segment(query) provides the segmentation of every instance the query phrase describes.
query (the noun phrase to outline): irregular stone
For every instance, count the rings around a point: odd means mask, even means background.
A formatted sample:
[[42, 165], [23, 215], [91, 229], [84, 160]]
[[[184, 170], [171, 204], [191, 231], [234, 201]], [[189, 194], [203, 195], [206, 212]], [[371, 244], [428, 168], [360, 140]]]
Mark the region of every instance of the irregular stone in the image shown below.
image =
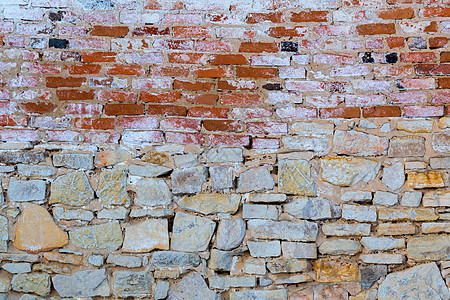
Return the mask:
[[97, 225], [88, 226], [81, 228], [75, 229], [70, 231], [69, 235], [72, 243], [75, 247], [86, 249], [107, 249], [111, 251], [117, 250], [122, 244], [122, 231], [118, 221], [112, 221], [114, 222], [105, 223]]
[[45, 261], [53, 261], [61, 263], [66, 264], [80, 265], [83, 264], [83, 255], [81, 254], [67, 253], [47, 252], [43, 254]]
[[291, 194], [310, 196], [315, 196], [316, 192], [316, 185], [314, 181], [311, 176], [311, 169], [310, 165], [307, 161], [303, 160], [293, 161], [295, 160], [283, 160], [279, 162], [278, 180], [280, 191], [284, 193]]
[[231, 287], [255, 287], [256, 285], [256, 278], [254, 277], [238, 276], [230, 277], [232, 276], [214, 276], [210, 278], [209, 279], [209, 284], [211, 288], [223, 290], [229, 289]]
[[270, 259], [267, 263], [267, 267], [271, 273], [297, 273], [306, 271], [308, 269], [308, 265], [307, 261], [303, 260], [295, 259], [275, 258], [277, 259]]
[[205, 251], [208, 246], [215, 229], [215, 222], [207, 218], [192, 215], [180, 212], [176, 213], [173, 225], [173, 231], [171, 241], [171, 249], [173, 250], [190, 252]]
[[30, 180], [26, 181], [18, 180], [14, 178], [11, 178], [8, 189], [8, 196], [10, 201], [18, 202], [31, 201], [41, 201], [45, 199], [46, 193], [46, 185], [45, 181], [41, 180]]
[[124, 297], [148, 297], [152, 292], [152, 285], [154, 280], [152, 275], [150, 272], [144, 271], [137, 272], [131, 271], [115, 271], [113, 274], [113, 292], [115, 296]]
[[255, 299], [262, 300], [287, 300], [288, 298], [288, 290], [286, 289], [267, 290], [263, 290], [251, 289], [253, 290], [235, 291], [230, 292], [230, 300], [251, 300]]
[[409, 259], [412, 259], [418, 262], [437, 260], [446, 260], [450, 259], [450, 254], [448, 249], [450, 249], [450, 235], [441, 235], [439, 236], [433, 236], [413, 237], [408, 240], [407, 247], [407, 255]]
[[400, 208], [396, 209], [390, 208], [383, 208], [378, 211], [379, 220], [384, 221], [432, 221], [438, 219], [438, 215], [434, 211], [433, 209], [421, 208]]
[[180, 267], [191, 266], [195, 267], [199, 265], [201, 260], [197, 254], [191, 253], [187, 253], [171, 251], [157, 251], [152, 254], [151, 263], [157, 267]]
[[241, 148], [211, 148], [207, 153], [206, 157], [207, 161], [212, 162], [242, 162], [243, 160], [243, 152]]
[[360, 269], [361, 279], [361, 285], [364, 291], [365, 290], [371, 288], [374, 283], [387, 274], [387, 266], [381, 265], [372, 265], [374, 266], [363, 267]]
[[[5, 293], [9, 292], [11, 288], [10, 279], [10, 278], [6, 276], [2, 276], [1, 278], [0, 276], [0, 293]], [[36, 296], [37, 298], [41, 298], [38, 300], [43, 300], [45, 299]], [[5, 297], [2, 299], [7, 300], [7, 298]], [[19, 299], [22, 299], [23, 295], [22, 297]]]
[[16, 224], [15, 233], [15, 239], [14, 243], [17, 249], [33, 253], [50, 250], [52, 249], [61, 247], [68, 243], [68, 235], [56, 225], [47, 210], [41, 206], [29, 203], [30, 204], [23, 204], [23, 210]]
[[404, 171], [404, 167], [402, 163], [401, 162], [397, 162], [391, 166], [387, 167], [384, 168], [382, 182], [388, 187], [393, 190], [397, 190], [403, 186], [405, 179]]
[[210, 214], [223, 213], [227, 213], [232, 214], [236, 213], [239, 207], [241, 196], [236, 194], [229, 195], [213, 194], [200, 194], [193, 196], [189, 197], [185, 197], [181, 199], [176, 203], [185, 210], [199, 213], [207, 215]]
[[55, 168], [51, 166], [41, 165], [32, 165], [20, 164], [16, 166], [19, 173], [20, 174], [27, 177], [36, 176], [50, 177], [54, 175], [56, 173], [56, 169]]
[[348, 191], [341, 195], [341, 200], [345, 202], [364, 202], [372, 200], [372, 193], [368, 191]]
[[382, 253], [380, 254], [365, 254], [360, 256], [360, 258], [364, 263], [373, 264], [402, 264], [404, 259], [404, 256], [400, 254], [388, 254]]
[[100, 296], [105, 297], [110, 296], [110, 289], [108, 283], [107, 275], [105, 269], [99, 269], [97, 270], [88, 270], [76, 272], [72, 275], [57, 275], [52, 278], [53, 285], [55, 289], [61, 297], [89, 297]]
[[376, 192], [375, 193], [373, 199], [373, 203], [376, 204], [387, 206], [392, 206], [398, 203], [398, 195], [388, 192], [378, 191]]
[[142, 263], [142, 261], [141, 257], [132, 256], [128, 255], [114, 254], [109, 254], [107, 259], [107, 263], [128, 268], [136, 268], [141, 267]]
[[148, 206], [152, 207], [157, 206], [166, 206], [170, 204], [172, 200], [172, 194], [169, 188], [164, 180], [162, 179], [145, 178], [138, 181], [136, 185], [136, 190], [137, 196], [134, 200], [134, 204], [145, 207]]
[[84, 153], [57, 153], [53, 155], [53, 165], [59, 167], [64, 167], [74, 169], [82, 169], [89, 170], [94, 168], [93, 159], [93, 155]]
[[282, 138], [282, 142], [285, 148], [287, 149], [299, 151], [312, 151], [321, 153], [328, 152], [330, 147], [329, 144], [329, 140], [326, 138], [322, 138], [303, 136], [290, 136]]
[[88, 204], [94, 197], [94, 192], [90, 185], [87, 177], [84, 172], [75, 172], [62, 175], [55, 179], [51, 186], [51, 193], [49, 202], [50, 204], [59, 203], [72, 206], [82, 206]]
[[286, 242], [282, 241], [282, 247], [283, 257], [288, 258], [294, 258], [313, 259], [317, 258], [317, 248], [315, 243], [308, 243], [290, 242]]
[[259, 280], [259, 285], [263, 287], [265, 287], [271, 285], [273, 282], [273, 280], [262, 277], [260, 277]]
[[283, 205], [283, 210], [296, 218], [313, 220], [328, 219], [332, 218], [332, 211], [330, 201], [322, 198], [312, 198], [302, 197], [297, 199], [296, 199], [289, 203]]
[[361, 246], [359, 242], [351, 240], [343, 239], [338, 239], [334, 240], [327, 240], [322, 243], [319, 248], [319, 252], [322, 254], [327, 255], [325, 254], [332, 255], [354, 255], [360, 252], [361, 250]]
[[273, 189], [275, 184], [273, 179], [267, 168], [263, 167], [253, 168], [246, 171], [240, 174], [238, 182], [238, 186], [237, 191], [239, 193], [244, 193], [248, 192], [257, 191], [269, 190]]
[[439, 128], [443, 129], [448, 128], [450, 128], [450, 117], [442, 117], [441, 119], [440, 117], [438, 124]]
[[196, 167], [181, 169], [175, 169], [172, 173], [171, 177], [172, 183], [172, 191], [174, 194], [193, 193], [197, 193], [201, 192], [203, 183], [206, 182], [206, 171], [204, 167], [200, 166]]
[[375, 124], [367, 119], [362, 119], [361, 121], [360, 119], [359, 126], [360, 128], [371, 129], [375, 129], [378, 127]]
[[37, 151], [0, 151], [0, 161], [5, 164], [17, 164], [21, 163], [26, 164], [37, 164], [46, 160], [47, 155], [45, 152]]
[[99, 181], [97, 191], [97, 195], [101, 200], [103, 205], [125, 205], [128, 201], [128, 197], [126, 189], [126, 177], [124, 171], [114, 170], [103, 170], [99, 177]]
[[268, 219], [277, 220], [278, 218], [279, 212], [277, 207], [272, 205], [262, 205], [248, 204], [244, 204], [243, 207], [243, 218], [246, 219]]
[[375, 135], [365, 133], [356, 131], [346, 131], [336, 130], [334, 134], [333, 143], [333, 149], [335, 153], [342, 154], [350, 155], [369, 156], [374, 156], [381, 155], [385, 154], [388, 147], [388, 139], [379, 137]]
[[330, 136], [333, 135], [334, 126], [335, 125], [330, 123], [324, 124], [304, 122], [293, 122], [290, 128], [290, 133], [293, 134], [297, 134], [305, 136], [324, 137]]
[[58, 207], [54, 207], [53, 212], [54, 217], [59, 220], [74, 220], [91, 221], [94, 217], [94, 216], [93, 212], [87, 210], [81, 209], [64, 209], [63, 207], [57, 206]]
[[450, 223], [430, 222], [426, 223], [422, 223], [422, 232], [425, 233], [439, 233], [441, 232], [450, 233]]
[[401, 199], [400, 203], [402, 206], [413, 207], [418, 207], [420, 204], [422, 200], [422, 193], [420, 192], [414, 191], [416, 192], [405, 192]]
[[329, 183], [341, 186], [349, 186], [355, 184], [360, 181], [368, 182], [376, 177], [381, 165], [376, 161], [359, 158], [347, 157], [339, 157], [335, 158], [321, 158], [322, 178]]
[[179, 268], [164, 268], [162, 269], [157, 269], [153, 272], [154, 276], [154, 278], [163, 279], [175, 279], [180, 278], [181, 273], [181, 269]]
[[145, 208], [143, 209], [132, 209], [130, 213], [130, 218], [146, 217], [146, 216], [154, 218], [168, 217], [172, 217], [174, 214], [173, 210], [171, 209], [160, 208], [150, 209]]
[[306, 242], [311, 241], [315, 241], [317, 237], [318, 230], [318, 226], [316, 223], [305, 221], [297, 221], [293, 222], [287, 221], [280, 221], [266, 220], [252, 219], [247, 222], [248, 227], [253, 238], [270, 239], [278, 239], [292, 241], [302, 241]]
[[39, 263], [37, 264], [33, 264], [32, 269], [33, 272], [42, 272], [50, 274], [62, 274], [66, 275], [71, 273], [71, 268], [66, 266], [61, 266], [53, 264]]
[[323, 259], [318, 259], [313, 262], [317, 282], [348, 282], [357, 281], [359, 276], [359, 272], [357, 263], [347, 262], [343, 260]]
[[397, 238], [377, 237], [364, 237], [361, 239], [361, 243], [367, 251], [384, 251], [403, 248], [405, 247], [405, 240], [400, 238], [396, 239]]
[[195, 299], [216, 300], [220, 300], [221, 296], [213, 291], [209, 289], [205, 281], [199, 273], [195, 272], [187, 276], [184, 276], [183, 279], [169, 290], [168, 300], [184, 300]]
[[421, 137], [413, 136], [408, 136], [406, 137], [395, 137], [391, 139], [389, 143], [388, 156], [391, 157], [416, 157], [414, 156], [420, 157], [425, 154], [425, 139]]
[[251, 257], [276, 257], [281, 255], [281, 249], [280, 242], [278, 241], [256, 242], [254, 241], [247, 241], [247, 245], [249, 249]]
[[11, 281], [11, 289], [17, 292], [28, 293], [34, 293], [41, 296], [45, 296], [49, 294], [51, 289], [50, 278], [49, 274], [35, 273], [27, 273], [23, 274], [18, 274], [14, 275]]
[[169, 246], [168, 219], [146, 219], [145, 221], [125, 227], [125, 237], [122, 249], [123, 252], [143, 253], [152, 251], [154, 249], [168, 250]]
[[266, 273], [265, 259], [261, 258], [247, 258], [244, 262], [243, 271], [245, 274], [258, 275], [265, 275]]
[[377, 218], [377, 212], [376, 207], [371, 206], [353, 205], [344, 204], [342, 207], [342, 218], [344, 219], [351, 220], [355, 220], [361, 222], [376, 222]]
[[186, 153], [188, 154], [181, 155], [177, 155], [173, 157], [175, 166], [180, 167], [191, 167], [195, 166], [199, 164], [199, 158], [197, 154], [191, 153]]
[[439, 191], [434, 191], [428, 192], [424, 195], [423, 200], [423, 206], [426, 207], [433, 207], [450, 206], [450, 191], [447, 191], [441, 190]]
[[141, 159], [142, 161], [154, 164], [161, 165], [162, 165], [169, 161], [170, 157], [168, 154], [160, 151], [148, 151]]
[[433, 122], [430, 120], [400, 120], [397, 124], [397, 130], [400, 130], [412, 133], [427, 133], [432, 131]]
[[385, 279], [380, 285], [378, 289], [378, 300], [405, 299], [450, 299], [450, 293], [444, 281], [435, 262], [431, 263], [420, 265], [398, 272], [388, 274]]
[[223, 251], [215, 249], [212, 249], [210, 253], [210, 257], [208, 263], [208, 267], [213, 270], [218, 271], [230, 271], [232, 266], [233, 255], [229, 252], [227, 251]]
[[414, 234], [416, 233], [416, 229], [413, 223], [382, 223], [378, 225], [378, 229], [377, 231], [378, 235], [397, 235]]
[[370, 224], [352, 224], [332, 223], [326, 223], [322, 225], [322, 230], [325, 235], [330, 236], [366, 236], [370, 234], [371, 226]]
[[307, 274], [298, 274], [294, 275], [289, 275], [285, 276], [277, 277], [278, 278], [274, 281], [275, 285], [290, 284], [296, 284], [300, 283], [309, 282], [313, 280], [311, 276]]
[[248, 198], [249, 203], [250, 202], [257, 203], [281, 203], [286, 202], [287, 198], [285, 194], [250, 194]]
[[314, 285], [309, 287], [304, 287], [297, 290], [289, 295], [289, 300], [302, 300], [323, 299], [344, 300], [348, 300], [349, 298], [347, 290], [343, 286], [339, 285]]
[[422, 173], [414, 172], [409, 172], [407, 179], [407, 187], [415, 189], [432, 188], [436, 188], [445, 187], [446, 184], [445, 175], [443, 172], [430, 171]]
[[0, 216], [0, 252], [7, 252], [7, 246], [9, 238], [8, 229], [8, 219], [5, 217], [4, 216]]
[[7, 253], [0, 253], [0, 260], [5, 261], [24, 262], [38, 262], [41, 260], [40, 255], [32, 254], [27, 254]]
[[429, 162], [432, 169], [450, 169], [450, 157], [432, 157]]
[[163, 299], [167, 297], [170, 286], [170, 285], [169, 281], [165, 281], [159, 280], [156, 285], [154, 298], [157, 300]]
[[104, 209], [100, 210], [97, 214], [97, 218], [100, 219], [122, 220], [125, 219], [128, 212], [128, 210], [124, 207], [117, 207], [119, 208], [111, 209]]
[[107, 150], [101, 151], [96, 153], [95, 158], [95, 166], [100, 168], [101, 167], [109, 166], [113, 165], [129, 160], [133, 158], [133, 155], [128, 151], [124, 148], [121, 147], [114, 150]]
[[220, 190], [232, 188], [234, 187], [234, 171], [233, 167], [226, 165], [220, 165], [218, 166], [213, 166], [209, 167], [209, 171], [211, 178], [211, 188], [214, 190]]
[[153, 164], [148, 164], [143, 166], [141, 165], [130, 165], [129, 168], [129, 174], [134, 176], [149, 177], [156, 177], [170, 173], [173, 169]]
[[433, 134], [432, 142], [432, 146], [435, 151], [445, 153], [450, 153], [450, 132], [439, 132]]
[[96, 266], [102, 266], [104, 263], [104, 256], [102, 255], [90, 255], [88, 259], [88, 261], [91, 265]]
[[10, 273], [15, 274], [27, 273], [31, 272], [31, 264], [29, 263], [5, 263], [2, 267], [4, 270]]
[[229, 219], [222, 219], [219, 224], [216, 237], [216, 245], [218, 249], [225, 250], [231, 250], [238, 247], [241, 243], [245, 235], [245, 222], [241, 219], [227, 220]]

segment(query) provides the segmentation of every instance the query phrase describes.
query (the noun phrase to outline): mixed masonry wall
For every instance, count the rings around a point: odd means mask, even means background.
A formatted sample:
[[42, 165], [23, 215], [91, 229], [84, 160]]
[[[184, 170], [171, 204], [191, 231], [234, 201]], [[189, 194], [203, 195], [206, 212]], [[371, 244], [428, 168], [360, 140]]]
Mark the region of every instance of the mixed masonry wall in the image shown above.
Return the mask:
[[447, 49], [450, 30], [450, 0], [0, 0], [0, 168], [2, 188], [0, 218], [0, 291], [3, 299], [53, 299], [82, 297], [168, 299], [450, 299], [450, 193], [449, 189], [450, 149], [450, 53]]

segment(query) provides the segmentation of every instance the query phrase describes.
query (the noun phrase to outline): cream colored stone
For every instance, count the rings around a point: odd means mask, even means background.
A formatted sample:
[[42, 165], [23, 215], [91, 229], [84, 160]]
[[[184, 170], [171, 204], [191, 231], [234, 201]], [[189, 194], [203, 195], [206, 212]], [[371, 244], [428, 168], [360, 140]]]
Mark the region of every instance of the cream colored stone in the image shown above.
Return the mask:
[[319, 259], [313, 262], [316, 275], [316, 281], [321, 282], [350, 282], [357, 281], [359, 274], [358, 266], [356, 263], [343, 261], [344, 260], [323, 259]]
[[234, 214], [238, 210], [240, 202], [241, 196], [236, 194], [231, 195], [211, 194], [201, 194], [190, 197], [185, 197], [178, 201], [178, 205], [185, 210], [204, 214], [209, 215], [207, 214], [225, 213]]
[[122, 250], [126, 252], [140, 253], [149, 252], [154, 249], [168, 250], [169, 246], [168, 219], [148, 219], [140, 223], [128, 226], [125, 230], [125, 237]]
[[84, 172], [80, 171], [66, 174], [60, 176], [52, 183], [51, 187], [50, 204], [59, 203], [74, 206], [82, 206], [88, 204], [90, 200], [94, 199], [94, 192], [91, 187], [89, 183], [88, 179]]
[[70, 231], [69, 235], [71, 243], [76, 247], [87, 249], [107, 249], [113, 251], [118, 249], [122, 244], [122, 233], [120, 225], [116, 220], [112, 222], [78, 228]]
[[322, 179], [330, 183], [341, 186], [349, 186], [361, 181], [367, 182], [375, 178], [380, 168], [380, 163], [373, 160], [349, 157], [327, 157], [320, 160], [322, 171]]
[[439, 190], [437, 191], [431, 191], [426, 193], [423, 198], [423, 206], [426, 207], [446, 207], [450, 206], [450, 191]]
[[99, 185], [97, 189], [97, 195], [101, 200], [103, 205], [123, 205], [128, 202], [128, 198], [126, 188], [126, 177], [124, 171], [112, 170], [103, 170], [100, 176], [99, 181]]
[[429, 171], [431, 172], [417, 173], [419, 172], [412, 172], [408, 173], [407, 186], [414, 189], [433, 188], [440, 188], [445, 186], [445, 174], [442, 172]]
[[279, 184], [280, 191], [288, 194], [292, 194], [310, 196], [315, 196], [316, 192], [316, 185], [314, 181], [311, 176], [310, 164], [304, 160], [284, 160], [279, 162], [279, 172], [278, 176]]
[[425, 208], [384, 208], [379, 210], [378, 214], [379, 220], [384, 221], [432, 221], [438, 219], [438, 215], [434, 211], [433, 209]]

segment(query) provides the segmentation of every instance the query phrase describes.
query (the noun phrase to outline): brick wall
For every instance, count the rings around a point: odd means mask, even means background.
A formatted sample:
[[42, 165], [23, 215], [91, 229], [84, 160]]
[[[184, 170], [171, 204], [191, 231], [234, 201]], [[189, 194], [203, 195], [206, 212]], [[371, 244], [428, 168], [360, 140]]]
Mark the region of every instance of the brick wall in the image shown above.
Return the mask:
[[0, 221], [0, 293], [8, 298], [41, 299], [36, 297], [146, 297], [152, 299], [414, 299], [450, 299], [446, 278], [450, 272], [450, 197], [448, 172], [450, 168], [450, 53], [447, 48], [450, 29], [450, 0], [43, 0], [0, 0], [0, 170], [2, 182]]

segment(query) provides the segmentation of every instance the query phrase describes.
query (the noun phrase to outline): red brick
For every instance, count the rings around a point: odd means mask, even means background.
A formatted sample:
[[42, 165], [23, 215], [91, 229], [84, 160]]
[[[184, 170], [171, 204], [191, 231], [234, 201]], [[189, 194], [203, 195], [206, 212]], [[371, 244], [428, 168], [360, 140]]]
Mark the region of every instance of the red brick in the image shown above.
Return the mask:
[[200, 119], [180, 118], [167, 118], [163, 120], [162, 120], [160, 124], [160, 128], [164, 130], [183, 130], [200, 131], [201, 127], [201, 121]]
[[211, 38], [211, 34], [210, 29], [206, 27], [196, 26], [194, 27], [173, 27], [173, 36], [176, 38]]
[[150, 75], [158, 77], [187, 77], [189, 74], [189, 69], [184, 67], [176, 66], [152, 66], [150, 69]]
[[360, 116], [360, 111], [359, 107], [343, 107], [341, 108], [324, 108], [320, 109], [320, 117], [323, 118], [359, 118]]
[[272, 116], [273, 114], [273, 110], [271, 109], [259, 108], [233, 108], [230, 114], [232, 118], [239, 119], [240, 119], [263, 118]]
[[55, 111], [57, 107], [57, 105], [53, 103], [47, 103], [37, 102], [39, 103], [32, 102], [29, 102], [25, 103], [20, 103], [19, 107], [23, 112], [27, 113], [31, 113], [42, 114], [51, 113]]
[[237, 67], [236, 70], [236, 76], [238, 77], [242, 77], [249, 78], [247, 77], [254, 78], [275, 78], [277, 75], [278, 70], [276, 68], [262, 67], [261, 68], [255, 67]]
[[285, 119], [300, 119], [313, 118], [317, 117], [317, 109], [312, 107], [287, 107], [285, 108], [280, 108], [276, 109], [276, 113], [280, 118]]
[[82, 65], [72, 65], [68, 66], [69, 72], [72, 75], [80, 75], [93, 74], [97, 74], [99, 73], [101, 69], [101, 65], [95, 64], [86, 64]]
[[252, 139], [251, 148], [254, 149], [276, 149], [280, 148], [280, 143], [279, 139], [275, 138], [259, 138], [253, 137]]
[[110, 130], [115, 128], [115, 118], [99, 118], [95, 119], [89, 118], [76, 118], [75, 121], [74, 126], [77, 128], [83, 129], [98, 130]]
[[441, 52], [440, 55], [440, 61], [441, 63], [446, 62], [450, 62], [450, 52], [446, 51], [448, 52]]
[[144, 113], [144, 105], [142, 104], [106, 104], [105, 109], [105, 114], [108, 115], [140, 115]]
[[400, 80], [397, 82], [397, 86], [406, 89], [425, 89], [423, 90], [430, 89], [434, 89], [435, 87], [435, 79], [433, 78], [407, 78]]
[[432, 52], [411, 52], [409, 53], [401, 53], [400, 57], [402, 62], [425, 63], [423, 62], [434, 62], [436, 59], [435, 54]]
[[443, 116], [444, 114], [444, 106], [406, 106], [403, 108], [404, 116], [409, 117], [436, 117]]
[[245, 56], [238, 54], [218, 54], [214, 55], [211, 55], [209, 60], [210, 64], [215, 65], [244, 65], [249, 63], [249, 62]]
[[240, 44], [239, 52], [250, 53], [277, 53], [279, 50], [279, 44], [275, 43], [254, 43], [244, 42]]
[[198, 77], [201, 78], [210, 78], [227, 77], [231, 77], [232, 75], [232, 69], [230, 68], [202, 68], [204, 69], [200, 69], [194, 70], [193, 74]]
[[107, 69], [106, 71], [106, 75], [131, 75], [140, 76], [144, 75], [144, 70], [142, 66], [138, 65], [115, 65], [112, 67]]
[[116, 52], [95, 52], [93, 53], [83, 53], [82, 56], [82, 62], [89, 62], [87, 63], [94, 62], [116, 62], [116, 58], [117, 54]]
[[206, 61], [206, 57], [204, 54], [196, 53], [168, 53], [168, 58], [170, 63], [191, 64], [202, 64]]
[[247, 91], [255, 90], [257, 89], [257, 85], [256, 81], [235, 80], [220, 80], [218, 83], [218, 90], [249, 90]]
[[48, 142], [77, 142], [81, 139], [79, 137], [81, 133], [77, 131], [65, 130], [47, 130], [46, 133], [48, 138]]
[[242, 106], [253, 106], [261, 104], [261, 96], [258, 94], [235, 94], [225, 93], [220, 96], [220, 98], [221, 104], [225, 105]]
[[325, 91], [326, 89], [326, 84], [325, 82], [313, 81], [288, 81], [286, 82], [285, 83], [286, 89], [292, 91]]
[[174, 89], [179, 90], [200, 91], [206, 91], [210, 90], [214, 87], [214, 83], [213, 82], [199, 81], [192, 82], [186, 81], [174, 80]]
[[372, 107], [362, 108], [362, 114], [364, 118], [389, 117], [400, 117], [401, 115], [401, 111], [400, 107], [396, 106], [374, 106], [376, 107]]
[[238, 121], [230, 120], [204, 120], [203, 123], [203, 127], [208, 131], [224, 131], [237, 132], [241, 132], [243, 127], [242, 126]]
[[146, 0], [144, 8], [146, 9], [155, 10], [176, 10], [183, 9], [183, 2], [181, 1], [176, 0], [172, 1], [158, 0]]
[[183, 106], [167, 105], [149, 105], [147, 108], [147, 113], [150, 115], [155, 115], [174, 116], [186, 116], [187, 109]]
[[249, 146], [250, 142], [250, 137], [248, 136], [226, 135], [209, 135], [208, 137], [208, 141], [209, 145], [214, 146], [242, 146], [244, 147]]
[[[450, 103], [450, 92], [436, 92], [432, 97], [432, 103]], [[450, 84], [449, 85], [450, 87]], [[448, 112], [447, 113], [448, 115]]]
[[196, 50], [200, 52], [229, 52], [232, 50], [231, 45], [229, 42], [225, 41], [198, 41], [196, 44]]
[[214, 94], [183, 94], [183, 96], [186, 100], [188, 102], [193, 104], [206, 105], [214, 105], [216, 104], [218, 99], [218, 95]]
[[388, 96], [391, 98], [391, 102], [395, 104], [416, 103], [426, 103], [428, 98], [426, 92], [418, 91], [416, 92], [411, 92], [393, 93]]
[[365, 24], [356, 26], [357, 33], [360, 35], [371, 35], [390, 34], [394, 34], [396, 33], [395, 24], [393, 23], [383, 24], [385, 23], [375, 23], [373, 24]]
[[69, 103], [65, 108], [65, 113], [67, 114], [88, 115], [99, 115], [101, 114], [103, 109], [103, 105], [97, 104], [74, 103], [73, 103]]
[[269, 13], [249, 13], [247, 16], [246, 22], [249, 24], [255, 24], [264, 22], [281, 23], [286, 21], [286, 20], [282, 12], [271, 12]]
[[278, 38], [285, 37], [303, 37], [307, 35], [308, 31], [308, 27], [296, 26], [291, 28], [283, 27], [285, 26], [282, 26], [278, 27], [271, 27], [268, 32], [269, 36]]
[[449, 18], [450, 16], [450, 7], [426, 7], [422, 9], [422, 12], [424, 17], [430, 17], [435, 18], [433, 17], [442, 18]]
[[129, 32], [129, 28], [125, 26], [93, 26], [91, 33], [92, 36], [98, 36], [119, 37], [125, 37], [128, 33]]
[[414, 9], [410, 7], [406, 8], [391, 8], [383, 10], [378, 11], [378, 16], [383, 19], [387, 20], [392, 19], [409, 19], [414, 18]]
[[386, 40], [387, 43], [390, 48], [395, 48], [404, 47], [405, 41], [406, 40], [402, 37], [387, 37]]
[[159, 122], [157, 118], [153, 117], [118, 117], [117, 120], [117, 126], [118, 126], [124, 129], [157, 129], [159, 124]]
[[448, 38], [446, 37], [432, 37], [429, 39], [429, 43], [430, 49], [433, 49], [442, 48], [446, 46], [448, 42]]
[[148, 91], [142, 91], [140, 95], [140, 100], [145, 102], [164, 103], [172, 103], [181, 100], [181, 93], [179, 92], [174, 92], [156, 93], [152, 93]]
[[86, 82], [86, 78], [84, 77], [47, 77], [46, 80], [47, 78], [46, 86], [51, 88], [66, 87], [80, 87]]
[[227, 118], [228, 113], [229, 109], [225, 108], [209, 107], [190, 107], [188, 112], [188, 116], [190, 117], [209, 118]]
[[163, 140], [163, 136], [162, 132], [158, 131], [134, 131], [126, 130], [122, 135], [122, 142], [128, 143], [139, 144], [143, 143], [162, 142]]
[[287, 123], [275, 122], [250, 122], [246, 123], [247, 128], [247, 132], [251, 133], [260, 134], [280, 134], [287, 133]]
[[59, 100], [63, 101], [64, 100], [93, 100], [95, 96], [95, 91], [93, 90], [86, 91], [76, 90], [58, 90], [57, 89], [56, 94]]
[[116, 132], [108, 133], [110, 132], [86, 132], [84, 135], [84, 141], [85, 143], [98, 144], [108, 143], [109, 144], [117, 144], [119, 141], [121, 136], [120, 133]]
[[421, 75], [446, 75], [450, 75], [450, 64], [424, 64], [420, 65], [415, 65], [416, 74]]
[[141, 26], [143, 27], [139, 27], [132, 30], [132, 35], [135, 36], [157, 36], [168, 35], [171, 33], [170, 32], [169, 28], [161, 28], [154, 26]]
[[328, 11], [302, 11], [298, 13], [293, 13], [291, 17], [291, 22], [327, 22]]
[[28, 122], [28, 117], [24, 116], [10, 115], [0, 115], [0, 126], [26, 126]]
[[137, 94], [132, 92], [118, 91], [100, 91], [98, 94], [98, 99], [99, 101], [118, 102], [136, 102], [137, 98]]
[[13, 129], [0, 129], [0, 140], [3, 141], [8, 141], [29, 142], [36, 142], [41, 140], [39, 136], [39, 135], [38, 131], [34, 130], [29, 130], [25, 129], [21, 130]]
[[447, 77], [443, 78], [439, 78], [438, 81], [438, 87], [441, 88], [446, 89], [450, 89], [450, 77]]
[[21, 67], [22, 72], [26, 69], [28, 73], [33, 74], [33, 73], [40, 74], [54, 74], [61, 73], [61, 68], [60, 66], [48, 63], [23, 63]]
[[167, 132], [165, 133], [166, 141], [167, 143], [186, 144], [204, 144], [205, 142], [205, 135], [201, 133], [194, 133], [174, 132]]
[[383, 76], [390, 77], [404, 77], [410, 75], [413, 71], [412, 66], [393, 66], [390, 65], [386, 66], [374, 67], [374, 73], [378, 78], [378, 76], [383, 77]]
[[170, 40], [156, 40], [154, 44], [153, 43], [154, 48], [162, 50], [193, 50], [194, 48], [194, 42], [189, 40], [176, 40], [172, 39]]

